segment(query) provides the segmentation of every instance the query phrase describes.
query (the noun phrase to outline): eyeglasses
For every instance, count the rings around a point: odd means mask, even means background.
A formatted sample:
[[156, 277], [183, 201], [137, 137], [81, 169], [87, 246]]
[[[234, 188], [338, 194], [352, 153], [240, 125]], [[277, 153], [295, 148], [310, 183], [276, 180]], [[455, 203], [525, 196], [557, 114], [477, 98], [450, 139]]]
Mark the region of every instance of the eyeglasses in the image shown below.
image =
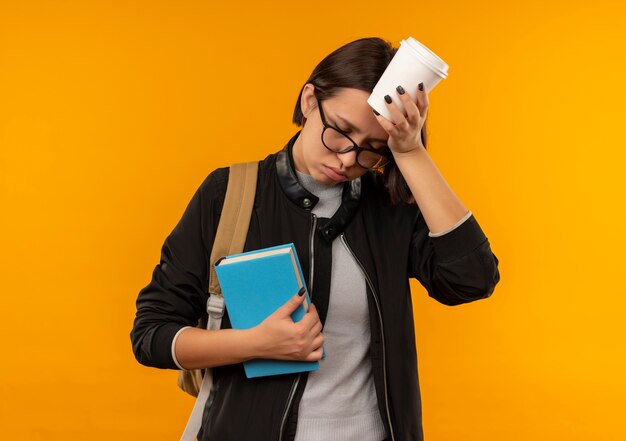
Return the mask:
[[371, 146], [359, 146], [343, 131], [336, 127], [329, 125], [325, 117], [320, 100], [316, 97], [321, 118], [324, 127], [321, 136], [323, 145], [329, 150], [335, 153], [341, 154], [356, 150], [357, 154], [356, 161], [362, 167], [371, 170], [380, 170], [391, 161], [391, 156], [388, 152], [389, 150], [388, 146], [376, 149]]

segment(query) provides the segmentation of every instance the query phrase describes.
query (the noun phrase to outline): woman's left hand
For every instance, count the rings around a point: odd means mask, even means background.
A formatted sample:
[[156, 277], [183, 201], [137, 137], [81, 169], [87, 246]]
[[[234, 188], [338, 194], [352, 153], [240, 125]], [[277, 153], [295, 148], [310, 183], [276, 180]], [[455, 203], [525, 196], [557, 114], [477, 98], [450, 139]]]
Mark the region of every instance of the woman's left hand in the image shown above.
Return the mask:
[[402, 89], [399, 85], [400, 90], [396, 89], [396, 93], [403, 104], [406, 111], [406, 115], [401, 111], [397, 104], [393, 101], [389, 103], [385, 100], [385, 104], [392, 117], [393, 121], [390, 121], [381, 115], [375, 115], [377, 120], [389, 135], [387, 144], [394, 155], [397, 154], [404, 154], [424, 147], [421, 140], [421, 130], [423, 126], [427, 115], [428, 105], [428, 97], [426, 91], [417, 89], [417, 102], [414, 102], [408, 93], [401, 94]]

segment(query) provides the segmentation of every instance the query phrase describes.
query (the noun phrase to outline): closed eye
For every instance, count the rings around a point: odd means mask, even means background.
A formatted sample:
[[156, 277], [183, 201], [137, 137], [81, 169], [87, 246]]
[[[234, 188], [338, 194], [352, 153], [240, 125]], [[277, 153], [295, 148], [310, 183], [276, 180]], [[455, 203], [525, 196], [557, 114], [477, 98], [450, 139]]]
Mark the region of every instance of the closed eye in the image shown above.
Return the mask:
[[340, 131], [345, 133], [349, 133], [351, 132], [350, 129], [343, 129], [339, 127], [338, 126], [338, 125], [331, 121], [331, 126], [336, 129]]
[[[374, 146], [370, 143], [368, 142], [361, 146], [366, 147], [368, 147], [382, 152], [388, 146], [385, 144], [379, 145], [378, 147]], [[336, 125], [333, 121], [329, 121], [330, 125], [341, 132], [348, 134], [352, 134], [352, 130], [350, 128], [346, 129], [339, 128], [337, 124]]]

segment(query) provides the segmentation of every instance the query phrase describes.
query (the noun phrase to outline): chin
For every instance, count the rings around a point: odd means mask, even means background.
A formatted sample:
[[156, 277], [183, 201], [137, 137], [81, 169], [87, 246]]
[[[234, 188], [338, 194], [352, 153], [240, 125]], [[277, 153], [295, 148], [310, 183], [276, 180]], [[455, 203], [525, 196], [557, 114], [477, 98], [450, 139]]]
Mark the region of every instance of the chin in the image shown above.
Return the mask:
[[322, 172], [320, 172], [320, 175], [315, 179], [319, 182], [321, 182], [327, 185], [335, 184], [337, 182], [335, 181], [334, 181], [328, 176]]

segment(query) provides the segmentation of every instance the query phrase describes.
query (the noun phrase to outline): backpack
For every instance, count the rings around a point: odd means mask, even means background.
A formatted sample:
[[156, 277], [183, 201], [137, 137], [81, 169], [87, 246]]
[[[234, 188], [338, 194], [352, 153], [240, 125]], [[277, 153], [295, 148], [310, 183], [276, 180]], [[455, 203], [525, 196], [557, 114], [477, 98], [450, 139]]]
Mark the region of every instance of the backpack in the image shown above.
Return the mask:
[[[237, 163], [230, 166], [226, 195], [210, 257], [209, 267], [209, 298], [207, 302], [207, 320], [202, 317], [199, 321], [197, 327], [204, 329], [219, 330], [225, 307], [221, 289], [213, 264], [223, 256], [242, 252], [244, 247], [255, 197], [258, 171], [258, 161], [243, 163]], [[201, 425], [203, 412], [213, 384], [212, 369], [195, 369], [178, 371], [178, 386], [184, 391], [197, 398], [184, 432], [180, 441], [195, 441]]]

